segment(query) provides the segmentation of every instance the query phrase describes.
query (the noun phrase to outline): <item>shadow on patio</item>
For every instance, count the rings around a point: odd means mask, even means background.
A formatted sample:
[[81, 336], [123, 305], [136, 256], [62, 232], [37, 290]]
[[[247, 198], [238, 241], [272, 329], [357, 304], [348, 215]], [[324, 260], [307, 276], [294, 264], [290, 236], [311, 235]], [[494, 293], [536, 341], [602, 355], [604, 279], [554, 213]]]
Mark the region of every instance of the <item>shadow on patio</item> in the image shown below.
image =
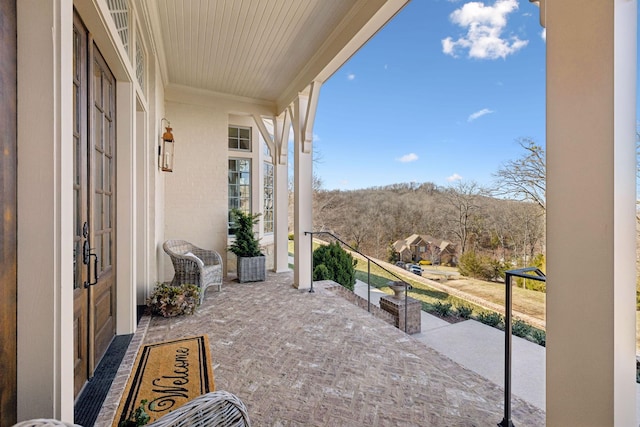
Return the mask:
[[[493, 426], [503, 418], [503, 392], [501, 388], [443, 356], [412, 337], [378, 319], [332, 292], [321, 287], [313, 294], [292, 287], [293, 273], [269, 273], [266, 282], [243, 284], [225, 281], [221, 293], [211, 289], [196, 314], [176, 319], [143, 317], [137, 335], [145, 344], [200, 334], [209, 334], [216, 389], [230, 391], [246, 402], [253, 426]], [[544, 412], [514, 397], [512, 404], [514, 425], [540, 426], [545, 424]], [[128, 372], [119, 374], [96, 425], [107, 425], [117, 403], [118, 388], [122, 388]], [[145, 336], [140, 333], [148, 324]]]

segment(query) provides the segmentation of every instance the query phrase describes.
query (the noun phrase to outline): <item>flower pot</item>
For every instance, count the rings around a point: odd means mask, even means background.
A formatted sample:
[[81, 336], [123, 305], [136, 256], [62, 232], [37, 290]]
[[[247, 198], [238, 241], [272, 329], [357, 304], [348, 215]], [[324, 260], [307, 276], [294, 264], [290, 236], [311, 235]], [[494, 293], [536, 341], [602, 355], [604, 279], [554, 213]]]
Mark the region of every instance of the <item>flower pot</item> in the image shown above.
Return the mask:
[[264, 255], [256, 257], [237, 257], [237, 271], [238, 281], [241, 283], [247, 282], [264, 281], [266, 276], [266, 257]]
[[402, 299], [404, 296], [405, 291], [407, 287], [405, 283], [401, 281], [389, 281], [388, 284], [389, 288], [393, 290], [394, 292], [394, 297], [397, 299]]

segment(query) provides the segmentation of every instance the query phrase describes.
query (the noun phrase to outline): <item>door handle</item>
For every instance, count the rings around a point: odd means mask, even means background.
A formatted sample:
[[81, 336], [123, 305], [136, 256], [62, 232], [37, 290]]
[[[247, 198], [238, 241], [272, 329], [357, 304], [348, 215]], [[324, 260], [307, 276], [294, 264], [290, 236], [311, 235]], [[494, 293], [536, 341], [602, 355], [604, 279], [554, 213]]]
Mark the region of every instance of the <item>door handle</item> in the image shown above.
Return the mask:
[[93, 258], [93, 270], [94, 276], [93, 280], [88, 282], [86, 280], [84, 283], [84, 287], [87, 288], [96, 284], [98, 280], [98, 270], [97, 272], [98, 264], [98, 256], [93, 252], [94, 248], [90, 248], [88, 240], [85, 240], [83, 247], [83, 263], [88, 266], [89, 271], [88, 272], [89, 276], [91, 272], [90, 263], [92, 256]]

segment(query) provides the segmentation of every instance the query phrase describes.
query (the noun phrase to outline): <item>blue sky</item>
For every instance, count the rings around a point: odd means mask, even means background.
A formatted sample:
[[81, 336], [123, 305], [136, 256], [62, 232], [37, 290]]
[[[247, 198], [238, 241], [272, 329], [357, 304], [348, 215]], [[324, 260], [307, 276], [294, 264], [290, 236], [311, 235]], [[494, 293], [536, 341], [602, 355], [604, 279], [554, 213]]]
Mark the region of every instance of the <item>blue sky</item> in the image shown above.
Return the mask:
[[486, 184], [492, 181], [492, 175], [505, 162], [519, 157], [522, 152], [516, 141], [519, 137], [529, 137], [544, 145], [545, 125], [545, 42], [539, 22], [539, 9], [527, 0], [490, 0], [474, 2], [443, 0], [413, 0], [353, 57], [324, 84], [321, 90], [314, 129], [314, 144], [318, 159], [314, 164], [314, 173], [322, 179], [324, 189], [356, 189], [402, 182], [430, 182], [445, 186], [460, 179]]

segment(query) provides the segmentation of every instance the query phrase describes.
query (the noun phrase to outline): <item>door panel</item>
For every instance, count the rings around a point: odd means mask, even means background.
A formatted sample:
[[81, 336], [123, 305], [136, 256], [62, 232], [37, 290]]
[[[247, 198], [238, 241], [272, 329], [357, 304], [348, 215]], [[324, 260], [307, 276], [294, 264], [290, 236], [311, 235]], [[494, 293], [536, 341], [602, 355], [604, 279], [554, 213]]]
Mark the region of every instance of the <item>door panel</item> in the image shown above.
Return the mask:
[[74, 298], [74, 394], [77, 395], [90, 375], [88, 345], [89, 336], [88, 329], [88, 309], [89, 291], [85, 287], [88, 277], [87, 267], [84, 262], [85, 245], [89, 236], [88, 220], [87, 149], [87, 117], [86, 113], [88, 92], [87, 87], [87, 31], [78, 16], [74, 16], [73, 41], [74, 48], [73, 63], [73, 106], [74, 110], [73, 119], [73, 148], [74, 152], [73, 167], [74, 238], [73, 257], [74, 276], [73, 280]]
[[0, 99], [0, 150], [0, 210], [2, 214], [2, 222], [0, 226], [0, 400], [0, 426], [12, 425], [16, 422], [17, 410], [17, 315], [17, 258], [17, 223], [17, 157], [16, 72], [16, 0], [0, 0], [0, 91], [2, 95]]
[[74, 80], [74, 247], [74, 362], [75, 370], [74, 387], [76, 396], [93, 373], [115, 334], [116, 303], [115, 296], [115, 220], [115, 184], [114, 180], [115, 156], [115, 80], [77, 13], [74, 17], [74, 56], [73, 60]]
[[91, 160], [92, 175], [93, 179], [90, 183], [92, 214], [89, 222], [93, 238], [92, 246], [97, 258], [97, 282], [91, 289], [92, 332], [93, 338], [93, 365], [97, 364], [115, 335], [115, 276], [114, 253], [115, 247], [113, 240], [115, 233], [113, 216], [116, 212], [113, 208], [115, 194], [114, 171], [115, 138], [114, 123], [115, 80], [95, 45], [94, 47], [92, 69], [93, 82], [92, 103], [92, 140], [93, 154]]

